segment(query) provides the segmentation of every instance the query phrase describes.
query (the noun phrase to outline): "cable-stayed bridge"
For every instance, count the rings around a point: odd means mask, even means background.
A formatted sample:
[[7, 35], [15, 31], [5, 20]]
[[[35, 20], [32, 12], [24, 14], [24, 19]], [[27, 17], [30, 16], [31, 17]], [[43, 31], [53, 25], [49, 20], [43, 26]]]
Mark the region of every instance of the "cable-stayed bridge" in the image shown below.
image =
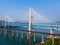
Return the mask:
[[[31, 36], [33, 36], [33, 39], [35, 43], [37, 38], [36, 38], [36, 33], [38, 33], [38, 34], [42, 34], [42, 37], [41, 37], [41, 43], [44, 43], [44, 40], [45, 38], [44, 38], [45, 36], [44, 36], [46, 34], [46, 35], [50, 36], [49, 38], [51, 38], [52, 39], [52, 45], [54, 44], [54, 38], [59, 38], [60, 34], [56, 34], [54, 33], [54, 30], [60, 30], [60, 25], [57, 24], [48, 24], [46, 23], [46, 24], [43, 24], [43, 23], [36, 23], [34, 22], [34, 12], [33, 9], [30, 8], [29, 10], [29, 20], [28, 20], [28, 23], [16, 23], [16, 22], [12, 22], [10, 21], [12, 19], [8, 16], [5, 18], [5, 21], [3, 21], [3, 23], [1, 23], [3, 26], [0, 25], [0, 34], [2, 34], [3, 31], [2, 30], [4, 30], [4, 32], [8, 38], [8, 35], [10, 31], [12, 32], [10, 34], [12, 34], [12, 38], [14, 38], [15, 35], [16, 33], [16, 37], [18, 38], [20, 33], [21, 34], [21, 38], [23, 39], [25, 35], [28, 35], [26, 37], [28, 41], [29, 39], [31, 39]], [[44, 22], [44, 21], [50, 22], [51, 20], [48, 19], [46, 17], [40, 15], [39, 18], [36, 21], [39, 20], [40, 21], [42, 19], [42, 20]], [[41, 29], [49, 29], [51, 31], [48, 33], [47, 32], [40, 32], [41, 30], [38, 32], [38, 31], [35, 31], [36, 28], [41, 28]], [[26, 30], [22, 28], [29, 28]], [[41, 16], [41, 19], [39, 20], [40, 17]], [[20, 29], [21, 27], [22, 29]], [[24, 32], [26, 32], [26, 34]], [[11, 35], [9, 35], [10, 37]], [[45, 18], [43, 19], [43, 18]], [[45, 19], [47, 19], [45, 20]], [[25, 17], [26, 18], [26, 17]], [[43, 17], [43, 18], [42, 18]], [[28, 18], [27, 18], [28, 19]], [[39, 35], [40, 36], [40, 35]], [[39, 40], [39, 39], [38, 39]], [[29, 41], [30, 42], [30, 41]], [[35, 45], [35, 44], [34, 45]]]
[[[5, 15], [5, 19], [4, 23], [6, 23], [3, 25], [7, 26], [5, 25], [12, 26], [16, 26], [25, 27], [29, 28], [29, 31], [31, 26], [34, 28], [40, 28], [47, 29], [51, 29], [60, 30], [60, 25], [58, 24], [51, 24], [53, 23], [49, 24], [51, 22], [53, 21], [48, 18], [42, 15], [33, 9], [31, 8], [29, 8], [29, 12], [28, 13], [30, 14], [28, 14], [22, 17], [25, 17], [23, 19], [24, 21], [28, 20], [28, 23], [18, 23], [13, 21], [13, 19], [10, 19], [12, 18], [8, 15]], [[20, 22], [20, 21], [19, 20], [19, 22]], [[39, 24], [39, 22], [40, 22], [40, 23]], [[42, 22], [44, 23], [41, 23]], [[48, 22], [49, 22], [49, 23], [48, 23]]]

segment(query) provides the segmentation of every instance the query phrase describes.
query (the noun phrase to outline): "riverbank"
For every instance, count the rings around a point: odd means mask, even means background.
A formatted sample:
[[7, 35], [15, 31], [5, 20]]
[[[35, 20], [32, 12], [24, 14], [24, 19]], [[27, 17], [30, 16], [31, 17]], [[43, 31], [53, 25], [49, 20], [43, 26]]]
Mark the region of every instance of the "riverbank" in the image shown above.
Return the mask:
[[[44, 43], [40, 43], [36, 45], [52, 45], [52, 40], [49, 40]], [[60, 45], [60, 39], [54, 39], [54, 45]]]

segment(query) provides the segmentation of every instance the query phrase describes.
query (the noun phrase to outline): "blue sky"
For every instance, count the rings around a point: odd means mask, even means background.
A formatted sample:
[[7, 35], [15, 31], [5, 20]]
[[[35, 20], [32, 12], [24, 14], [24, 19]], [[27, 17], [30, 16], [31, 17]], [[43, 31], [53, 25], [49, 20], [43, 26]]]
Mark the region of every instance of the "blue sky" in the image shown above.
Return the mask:
[[[0, 20], [4, 20], [4, 17], [5, 15], [9, 15], [13, 21], [14, 20], [14, 21], [23, 20], [23, 21], [26, 21], [24, 20], [26, 18], [26, 20], [29, 19], [27, 18], [28, 12], [29, 11], [29, 8], [33, 8], [35, 11], [38, 12], [39, 14], [42, 14], [42, 17], [46, 17], [44, 19], [46, 18], [52, 21], [60, 21], [60, 0], [0, 0]], [[41, 18], [38, 18], [38, 14], [37, 17], [38, 19], [41, 19]], [[42, 20], [40, 21], [41, 22]], [[45, 20], [48, 21], [48, 20]], [[43, 20], [43, 21], [45, 21]], [[26, 16], [26, 17], [25, 16]], [[43, 18], [42, 18], [43, 19]]]

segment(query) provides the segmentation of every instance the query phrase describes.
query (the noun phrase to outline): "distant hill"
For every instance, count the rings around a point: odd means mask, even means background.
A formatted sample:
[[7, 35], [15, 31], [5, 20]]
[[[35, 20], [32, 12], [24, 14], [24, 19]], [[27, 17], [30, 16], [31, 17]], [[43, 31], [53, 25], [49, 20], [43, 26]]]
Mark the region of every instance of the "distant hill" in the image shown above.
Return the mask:
[[[41, 24], [60, 24], [60, 21], [54, 21], [56, 22], [48, 23], [40, 23]], [[11, 23], [28, 23], [30, 22], [20, 21], [17, 21], [13, 22], [8, 22]], [[6, 23], [5, 22], [4, 20], [0, 20], [0, 24], [2, 23]], [[39, 23], [38, 23], [38, 24], [39, 24]]]
[[52, 22], [55, 24], [60, 24], [60, 21], [55, 21], [57, 22]]

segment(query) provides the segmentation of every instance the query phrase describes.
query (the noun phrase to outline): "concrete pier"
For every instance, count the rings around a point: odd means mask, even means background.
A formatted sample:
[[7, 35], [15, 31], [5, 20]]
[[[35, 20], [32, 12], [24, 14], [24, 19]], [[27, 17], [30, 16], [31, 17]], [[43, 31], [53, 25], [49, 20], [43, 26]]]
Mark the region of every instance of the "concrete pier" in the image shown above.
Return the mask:
[[8, 35], [8, 29], [5, 28], [5, 33], [7, 37]]
[[[50, 34], [54, 34], [54, 29], [50, 29]], [[51, 35], [49, 36], [54, 36], [52, 35]]]
[[[52, 38], [52, 45], [54, 45], [54, 35], [50, 35], [50, 38]], [[54, 29], [51, 29], [50, 32], [50, 34], [54, 34]]]
[[25, 32], [21, 31], [21, 38], [24, 38], [24, 33]]
[[16, 36], [18, 39], [18, 29], [16, 32]]
[[36, 40], [36, 33], [34, 33], [34, 43]]
[[27, 34], [27, 39], [29, 39], [28, 35], [28, 31]]
[[28, 32], [27, 33], [27, 39], [30, 39], [30, 34], [32, 33]]
[[14, 30], [12, 30], [12, 36], [14, 39]]
[[2, 31], [0, 28], [0, 34], [1, 36]]
[[44, 43], [44, 33], [42, 33], [42, 42], [40, 43]]
[[54, 45], [54, 37], [53, 35], [52, 41], [52, 45]]
[[36, 34], [33, 28], [32, 30], [32, 35], [34, 38], [34, 43], [36, 40]]

